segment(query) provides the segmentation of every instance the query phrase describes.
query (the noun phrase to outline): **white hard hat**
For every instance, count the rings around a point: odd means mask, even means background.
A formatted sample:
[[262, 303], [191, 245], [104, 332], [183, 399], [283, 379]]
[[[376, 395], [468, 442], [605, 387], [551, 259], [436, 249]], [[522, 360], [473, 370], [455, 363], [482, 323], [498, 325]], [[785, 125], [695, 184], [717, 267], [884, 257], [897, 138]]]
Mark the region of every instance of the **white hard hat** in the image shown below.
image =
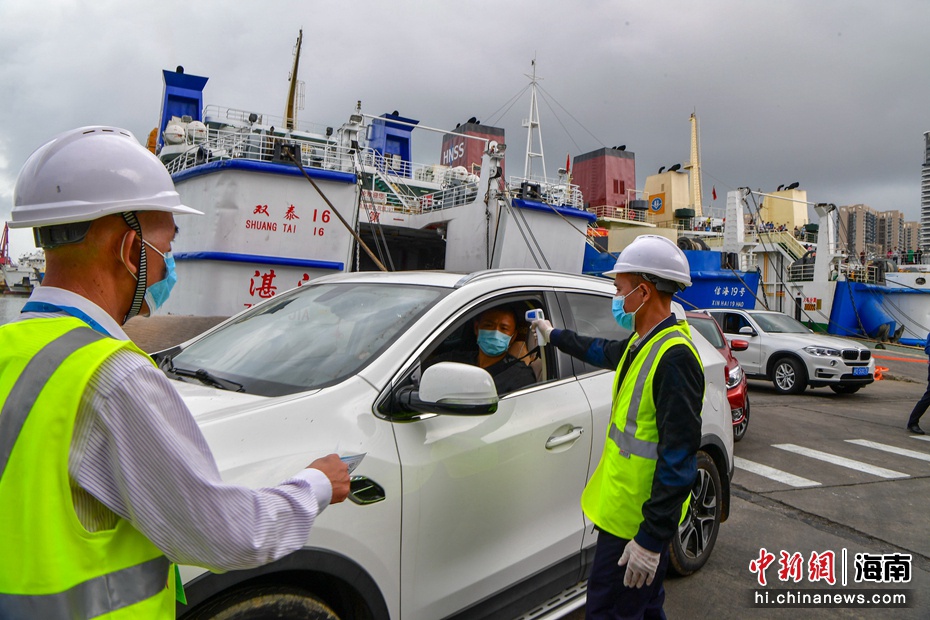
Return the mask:
[[648, 276], [676, 283], [683, 288], [691, 285], [690, 267], [687, 258], [681, 249], [672, 241], [664, 237], [656, 235], [640, 235], [635, 238], [620, 254], [612, 270], [604, 273], [607, 277], [621, 273], [644, 274], [649, 280], [653, 280]]
[[11, 228], [44, 227], [94, 220], [112, 214], [130, 211], [162, 211], [177, 214], [203, 214], [197, 210], [183, 205], [167, 170], [157, 157], [141, 145], [129, 131], [113, 127], [91, 126], [65, 132], [47, 142], [30, 155], [19, 174], [14, 190]]

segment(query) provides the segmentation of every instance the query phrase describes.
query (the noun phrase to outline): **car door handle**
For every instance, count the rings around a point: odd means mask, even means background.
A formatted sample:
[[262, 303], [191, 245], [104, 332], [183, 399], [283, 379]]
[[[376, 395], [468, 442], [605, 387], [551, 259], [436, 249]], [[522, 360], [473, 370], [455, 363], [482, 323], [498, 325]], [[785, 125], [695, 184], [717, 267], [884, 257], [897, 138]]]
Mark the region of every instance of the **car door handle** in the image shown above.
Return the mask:
[[574, 426], [567, 432], [563, 434], [550, 436], [550, 437], [546, 443], [546, 448], [551, 449], [575, 441], [581, 437], [583, 433], [583, 427]]
[[384, 500], [386, 496], [383, 488], [378, 484], [369, 478], [362, 476], [352, 476], [350, 479], [350, 490], [348, 497], [352, 502], [361, 505], [367, 505], [379, 502]]

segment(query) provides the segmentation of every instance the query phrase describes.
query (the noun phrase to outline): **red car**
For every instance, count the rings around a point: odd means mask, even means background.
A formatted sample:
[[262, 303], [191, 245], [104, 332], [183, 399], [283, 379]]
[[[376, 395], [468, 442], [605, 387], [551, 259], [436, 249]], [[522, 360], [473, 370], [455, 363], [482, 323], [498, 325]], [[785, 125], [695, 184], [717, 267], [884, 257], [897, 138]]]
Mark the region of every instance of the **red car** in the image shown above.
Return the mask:
[[732, 352], [746, 350], [748, 346], [748, 341], [735, 339], [728, 343], [722, 331], [714, 318], [702, 311], [691, 311], [686, 313], [687, 320], [690, 326], [697, 330], [713, 346], [718, 350], [727, 362], [726, 367], [727, 376], [726, 381], [727, 391], [733, 422], [733, 436], [735, 442], [742, 439], [748, 429], [750, 408], [746, 376]]

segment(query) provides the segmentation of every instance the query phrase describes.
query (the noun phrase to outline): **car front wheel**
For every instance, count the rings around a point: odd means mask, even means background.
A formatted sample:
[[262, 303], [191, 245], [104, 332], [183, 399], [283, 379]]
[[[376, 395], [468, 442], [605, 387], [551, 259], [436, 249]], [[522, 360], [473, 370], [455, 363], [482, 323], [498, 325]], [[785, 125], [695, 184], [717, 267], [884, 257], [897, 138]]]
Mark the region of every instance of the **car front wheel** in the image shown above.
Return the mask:
[[772, 375], [772, 380], [775, 387], [776, 391], [782, 394], [799, 394], [803, 392], [806, 386], [806, 373], [801, 363], [794, 358], [784, 357], [776, 361], [773, 366]]
[[701, 568], [707, 561], [712, 551], [718, 534], [721, 517], [721, 502], [722, 486], [720, 476], [714, 460], [705, 452], [700, 449], [697, 453], [697, 477], [691, 492], [691, 500], [684, 519], [679, 527], [678, 535], [670, 542], [670, 565], [678, 575], [689, 575]]
[[747, 391], [745, 396], [744, 405], [741, 414], [734, 416], [733, 433], [733, 438], [735, 442], [740, 441], [745, 435], [748, 428], [750, 411], [749, 396]]
[[234, 592], [221, 597], [192, 614], [183, 616], [185, 619], [200, 620], [265, 620], [271, 618], [286, 620], [340, 620], [339, 616], [329, 607], [317, 598], [306, 592], [294, 588], [282, 587], [253, 587]]

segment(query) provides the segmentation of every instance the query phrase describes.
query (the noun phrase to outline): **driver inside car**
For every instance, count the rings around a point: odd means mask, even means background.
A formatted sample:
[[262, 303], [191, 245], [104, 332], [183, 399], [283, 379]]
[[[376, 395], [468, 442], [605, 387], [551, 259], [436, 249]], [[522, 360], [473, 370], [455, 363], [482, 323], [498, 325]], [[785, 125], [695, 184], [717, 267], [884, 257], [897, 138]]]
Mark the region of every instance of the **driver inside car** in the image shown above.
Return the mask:
[[493, 378], [498, 394], [502, 395], [536, 383], [536, 376], [534, 370], [524, 362], [509, 353], [509, 349], [517, 337], [518, 333], [515, 314], [512, 308], [505, 306], [486, 309], [474, 320], [473, 327], [477, 343], [477, 350], [456, 350], [441, 354], [429, 360], [427, 366], [443, 361], [458, 362], [478, 366], [486, 370]]

